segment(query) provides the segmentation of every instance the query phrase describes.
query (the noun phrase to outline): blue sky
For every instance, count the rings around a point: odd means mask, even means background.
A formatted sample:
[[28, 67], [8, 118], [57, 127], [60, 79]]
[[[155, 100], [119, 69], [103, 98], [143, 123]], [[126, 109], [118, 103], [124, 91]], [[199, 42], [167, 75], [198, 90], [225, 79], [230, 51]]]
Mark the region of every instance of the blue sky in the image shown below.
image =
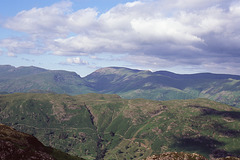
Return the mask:
[[0, 65], [9, 64], [15, 66], [35, 66], [57, 70], [62, 69], [76, 72], [83, 77], [99, 68], [111, 66], [117, 66], [156, 71], [161, 70], [167, 70], [178, 73], [185, 73], [208, 72], [234, 74], [240, 75], [240, 32], [239, 28], [240, 24], [240, 4], [239, 0], [170, 0], [141, 0], [137, 1], [121, 0], [50, 0], [46, 1], [32, 0], [2, 0], [0, 8]]

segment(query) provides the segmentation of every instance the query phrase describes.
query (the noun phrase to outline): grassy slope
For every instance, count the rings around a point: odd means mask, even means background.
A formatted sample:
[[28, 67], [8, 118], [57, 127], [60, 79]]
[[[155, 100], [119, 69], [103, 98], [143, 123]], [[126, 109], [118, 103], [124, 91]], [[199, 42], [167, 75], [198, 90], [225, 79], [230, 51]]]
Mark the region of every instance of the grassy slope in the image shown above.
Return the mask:
[[240, 110], [229, 106], [205, 99], [178, 100], [166, 101], [154, 101], [141, 99], [125, 100], [116, 95], [112, 95], [90, 94], [74, 96], [51, 94], [14, 94], [10, 95], [0, 95], [0, 117], [1, 123], [7, 124], [22, 131], [32, 134], [42, 141], [45, 145], [49, 145], [70, 153], [75, 154], [87, 159], [92, 159], [95, 157], [109, 159], [113, 159], [117, 157], [121, 159], [128, 159], [145, 158], [150, 155], [172, 151], [195, 152], [207, 157], [211, 155], [218, 156], [235, 155], [239, 155], [240, 145]]

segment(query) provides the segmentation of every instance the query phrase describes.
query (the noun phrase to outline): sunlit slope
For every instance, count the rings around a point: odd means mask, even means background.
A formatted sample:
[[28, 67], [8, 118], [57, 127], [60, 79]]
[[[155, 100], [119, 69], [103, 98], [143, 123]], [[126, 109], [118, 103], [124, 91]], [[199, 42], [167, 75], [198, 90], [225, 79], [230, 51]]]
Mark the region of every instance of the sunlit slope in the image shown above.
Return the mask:
[[45, 144], [62, 150], [71, 154], [75, 154], [87, 159], [101, 158], [108, 159], [113, 159], [117, 157], [121, 159], [142, 159], [154, 154], [164, 153], [170, 151], [198, 153], [206, 157], [221, 157], [229, 155], [238, 156], [240, 148], [240, 109], [235, 108], [206, 99], [177, 100], [167, 101], [156, 101], [141, 99], [125, 100], [116, 95], [89, 94], [83, 95], [73, 96], [54, 94], [32, 94], [22, 94], [0, 95], [0, 117], [1, 123], [7, 124], [27, 133], [32, 134]]

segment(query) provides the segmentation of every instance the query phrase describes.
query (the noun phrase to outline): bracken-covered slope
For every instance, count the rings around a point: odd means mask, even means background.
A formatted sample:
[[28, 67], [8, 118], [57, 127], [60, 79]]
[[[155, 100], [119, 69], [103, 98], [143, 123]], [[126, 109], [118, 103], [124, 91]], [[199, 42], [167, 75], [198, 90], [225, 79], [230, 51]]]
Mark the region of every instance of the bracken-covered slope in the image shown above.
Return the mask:
[[55, 149], [48, 147], [45, 146], [39, 141], [34, 137], [28, 134], [23, 133], [16, 130], [12, 128], [2, 124], [0, 124], [0, 159], [3, 160], [82, 160], [82, 158], [74, 157]]
[[66, 152], [88, 159], [143, 159], [154, 154], [158, 154], [168, 152], [188, 152], [201, 154], [207, 158], [211, 157], [218, 158], [229, 156], [240, 156], [240, 109], [205, 99], [178, 100], [166, 101], [156, 101], [141, 99], [135, 99], [129, 100], [121, 98], [117, 95], [87, 94], [74, 96], [55, 94], [39, 94], [28, 93], [26, 94], [13, 94], [0, 96], [0, 119], [1, 123], [9, 125], [19, 130], [35, 136], [39, 139], [46, 145], [54, 147]]

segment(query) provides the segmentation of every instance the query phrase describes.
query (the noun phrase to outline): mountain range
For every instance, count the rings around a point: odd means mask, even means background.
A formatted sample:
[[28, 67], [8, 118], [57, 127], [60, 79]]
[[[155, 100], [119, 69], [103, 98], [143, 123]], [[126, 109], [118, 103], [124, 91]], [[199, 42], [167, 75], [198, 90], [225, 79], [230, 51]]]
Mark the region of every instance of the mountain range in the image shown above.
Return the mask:
[[76, 155], [85, 159], [104, 159], [108, 160], [113, 159], [143, 159], [155, 155], [168, 152], [174, 152], [197, 153], [207, 158], [215, 159], [230, 156], [240, 157], [240, 109], [223, 104], [204, 98], [184, 100], [158, 101], [142, 99], [124, 99], [115, 94], [101, 94], [91, 93], [72, 96], [65, 94], [43, 93], [16, 93], [12, 94], [0, 94], [0, 122], [21, 131], [37, 137], [44, 145], [53, 147], [72, 155]]
[[236, 75], [204, 73], [192, 74], [177, 74], [166, 71], [159, 71], [155, 72], [118, 67], [108, 67], [99, 69], [85, 77], [81, 77], [74, 72], [71, 72], [59, 70], [49, 70], [31, 66], [32, 67], [18, 67], [18, 68], [8, 65], [0, 65], [0, 92], [3, 93], [28, 92], [45, 93], [54, 92], [54, 93], [74, 95], [89, 93], [117, 94], [124, 98], [131, 99], [138, 98], [142, 98], [156, 100], [190, 99], [199, 98], [206, 98], [237, 107], [240, 107], [240, 76]]

